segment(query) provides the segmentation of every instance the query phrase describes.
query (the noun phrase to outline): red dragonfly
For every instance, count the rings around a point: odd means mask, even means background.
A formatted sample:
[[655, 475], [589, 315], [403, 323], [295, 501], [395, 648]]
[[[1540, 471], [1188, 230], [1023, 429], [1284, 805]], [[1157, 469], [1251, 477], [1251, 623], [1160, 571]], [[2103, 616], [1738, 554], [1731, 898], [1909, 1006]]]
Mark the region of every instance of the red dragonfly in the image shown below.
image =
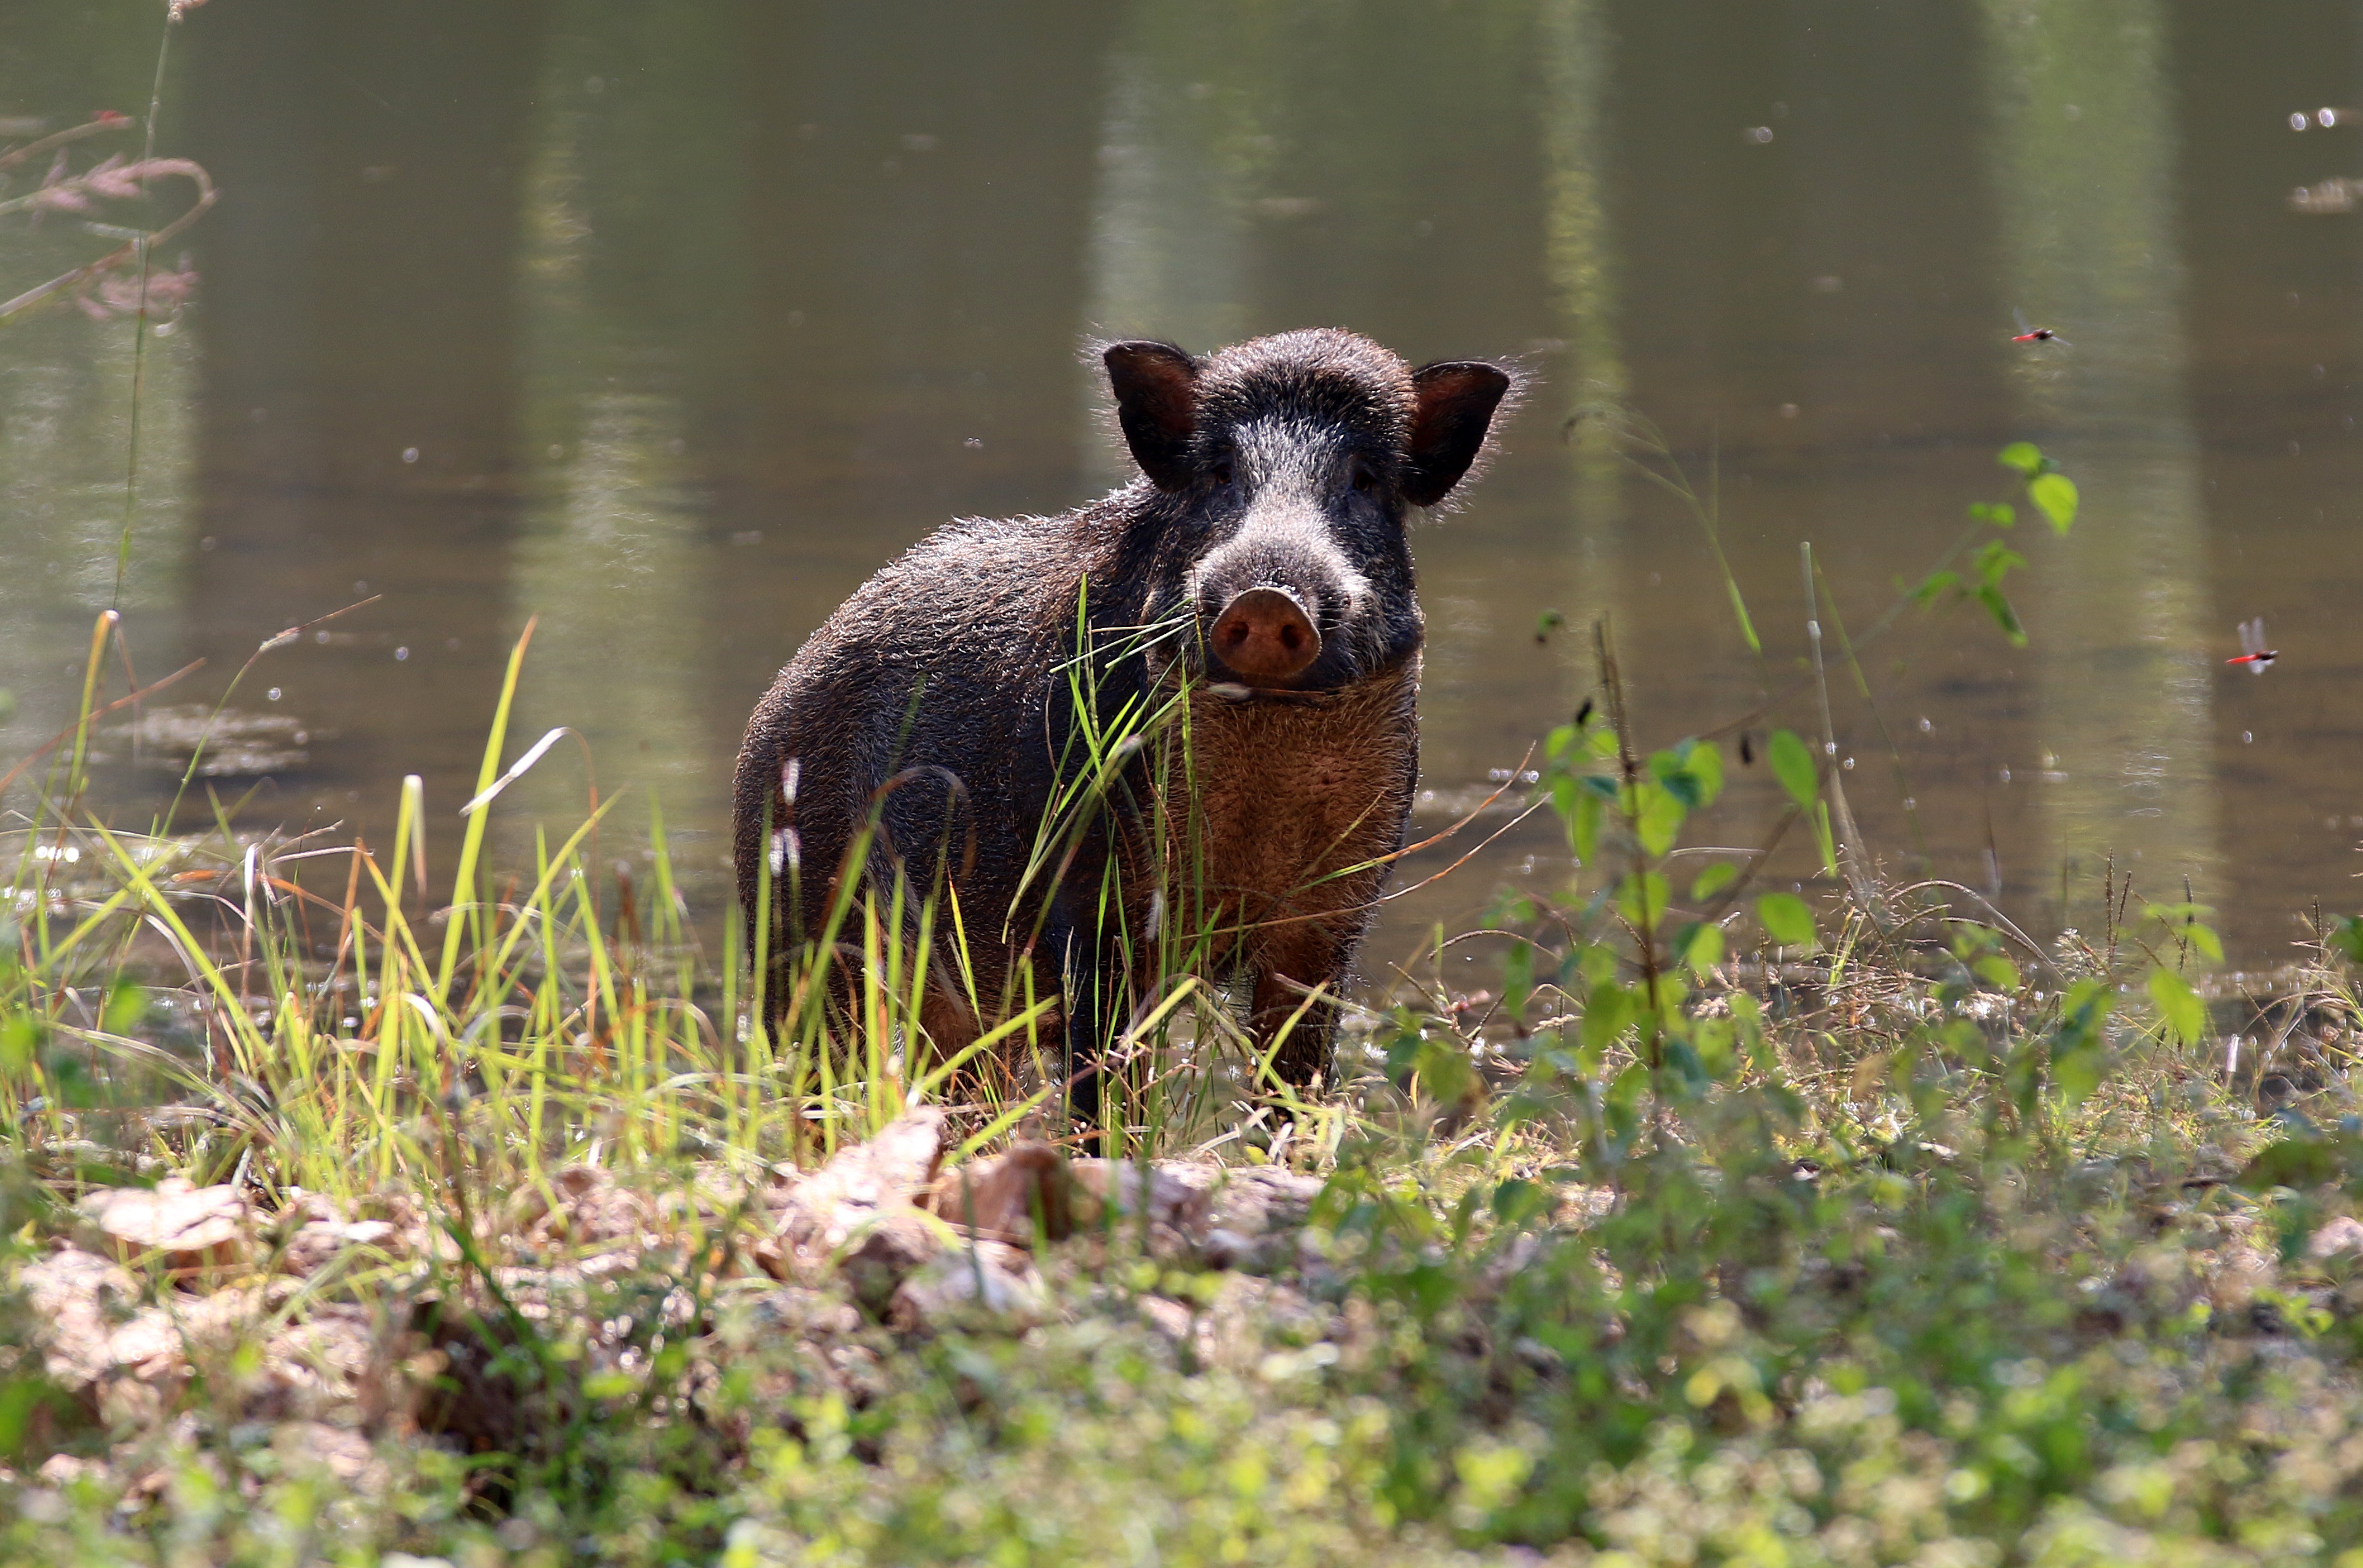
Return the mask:
[[2058, 343], [2063, 347], [2073, 347], [2049, 327], [2032, 327], [2023, 311], [2014, 309], [2014, 315], [2020, 333], [2010, 340], [2015, 343], [2023, 343], [2042, 341]]
[[2240, 624], [2238, 628], [2243, 654], [2226, 660], [2226, 664], [2246, 666], [2252, 673], [2260, 675], [2278, 657], [2277, 651], [2267, 647], [2261, 616]]

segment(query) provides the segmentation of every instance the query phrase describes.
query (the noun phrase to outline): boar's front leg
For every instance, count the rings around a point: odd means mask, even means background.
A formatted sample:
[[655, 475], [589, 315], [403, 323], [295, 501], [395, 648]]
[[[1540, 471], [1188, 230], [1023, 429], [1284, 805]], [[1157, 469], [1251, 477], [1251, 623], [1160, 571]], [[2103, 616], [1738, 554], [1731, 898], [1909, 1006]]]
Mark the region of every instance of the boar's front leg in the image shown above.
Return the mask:
[[1064, 1069], [1068, 1110], [1074, 1122], [1086, 1129], [1094, 1127], [1100, 1119], [1104, 1063], [1113, 1021], [1128, 1017], [1123, 944], [1110, 933], [1102, 933], [1096, 911], [1085, 917], [1065, 909], [1055, 909], [1044, 927], [1042, 945], [1059, 974], [1064, 1016]]
[[1360, 921], [1342, 931], [1315, 921], [1268, 929], [1256, 957], [1249, 1018], [1250, 1031], [1259, 1054], [1270, 1052], [1275, 1036], [1287, 1030], [1273, 1061], [1273, 1070], [1283, 1082], [1300, 1088], [1331, 1074], [1337, 1011], [1334, 999], [1342, 993], [1351, 955], [1360, 935]]

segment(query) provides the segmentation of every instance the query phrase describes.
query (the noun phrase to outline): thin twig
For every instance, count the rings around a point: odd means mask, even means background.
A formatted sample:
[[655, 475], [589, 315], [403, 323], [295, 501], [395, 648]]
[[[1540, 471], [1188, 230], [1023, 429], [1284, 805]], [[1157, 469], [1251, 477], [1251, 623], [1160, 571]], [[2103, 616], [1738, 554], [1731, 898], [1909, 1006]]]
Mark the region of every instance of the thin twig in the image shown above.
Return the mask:
[[37, 760], [83, 729], [85, 724], [120, 710], [173, 684], [202, 667], [206, 661], [200, 658], [147, 686], [96, 710], [85, 719], [78, 719], [27, 755], [5, 775], [0, 775], [0, 792], [4, 792]]
[[172, 819], [195, 774], [214, 726], [247, 673], [264, 654], [298, 641], [302, 634], [336, 618], [377, 602], [383, 594], [372, 594], [359, 601], [283, 630], [264, 640], [237, 671], [200, 732], [190, 760], [158, 832], [168, 834]]
[[1809, 649], [1822, 723], [1824, 750], [1829, 765], [1824, 776], [1828, 790], [1840, 842], [1841, 869], [1857, 900], [1872, 920], [1882, 938], [1892, 933], [1893, 922], [1869, 877], [1868, 854], [1848, 806], [1844, 790], [1822, 647], [1822, 634], [1818, 613], [1818, 592], [1810, 541], [1801, 541], [1801, 558], [1808, 608], [1807, 629]]
[[[134, 358], [128, 427], [123, 525], [119, 538], [111, 605], [119, 608], [124, 578], [128, 569], [136, 514], [149, 294], [152, 259], [152, 242], [144, 238], [137, 241], [140, 272], [134, 323]], [[170, 6], [158, 53], [143, 145], [142, 169], [153, 162], [161, 94], [171, 39], [183, 13], [180, 6]], [[147, 178], [143, 175], [140, 182], [143, 219], [153, 215], [149, 201]]]
[[95, 134], [126, 128], [129, 123], [128, 116], [116, 116], [94, 119], [49, 135], [0, 154], [0, 171], [46, 152]]
[[189, 178], [199, 189], [198, 199], [192, 206], [162, 228], [128, 241], [100, 259], [51, 279], [0, 304], [0, 323], [56, 294], [76, 287], [136, 258], [142, 247], [152, 248], [181, 234], [215, 203], [218, 194], [208, 175], [200, 166], [176, 159], [162, 161], [183, 166], [165, 171]]

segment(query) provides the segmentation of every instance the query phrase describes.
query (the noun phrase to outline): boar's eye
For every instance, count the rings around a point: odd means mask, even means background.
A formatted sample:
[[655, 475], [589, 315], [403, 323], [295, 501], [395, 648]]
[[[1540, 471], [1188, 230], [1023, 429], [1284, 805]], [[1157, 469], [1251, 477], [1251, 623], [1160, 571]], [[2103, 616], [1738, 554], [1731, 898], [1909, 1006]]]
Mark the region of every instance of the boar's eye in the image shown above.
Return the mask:
[[1235, 475], [1234, 464], [1228, 458], [1215, 460], [1211, 470], [1211, 475], [1215, 482], [1219, 486], [1228, 486], [1233, 482]]
[[1372, 470], [1359, 462], [1353, 466], [1350, 481], [1352, 490], [1359, 493], [1368, 493], [1376, 489], [1377, 480]]

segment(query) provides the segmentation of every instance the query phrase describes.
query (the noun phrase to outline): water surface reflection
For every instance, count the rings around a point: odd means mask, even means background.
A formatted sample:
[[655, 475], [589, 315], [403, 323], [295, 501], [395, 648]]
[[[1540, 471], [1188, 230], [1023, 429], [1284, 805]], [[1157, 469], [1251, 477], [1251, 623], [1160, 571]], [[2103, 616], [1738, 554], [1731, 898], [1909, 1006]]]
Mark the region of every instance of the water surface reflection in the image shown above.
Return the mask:
[[[1612, 617], [1650, 740], [1715, 726], [1793, 683], [1805, 643], [1797, 545], [1811, 539], [1847, 624], [1867, 627], [2004, 480], [1991, 453], [2009, 438], [2040, 440], [2083, 486], [2085, 516], [2067, 541], [2023, 527], [2025, 651], [1964, 615], [1907, 619], [1872, 648], [1836, 722], [1863, 829], [1891, 867], [1988, 884], [2031, 925], [2085, 921], [2108, 856], [2156, 894], [2216, 901], [2243, 960], [2277, 959], [2312, 900], [2350, 905], [2352, 678], [2363, 668], [2351, 381], [2363, 369], [2354, 218], [2292, 214], [2287, 188], [2353, 170], [2347, 132], [2289, 133], [2291, 106], [2352, 100], [2353, 6], [2292, 4], [2267, 41], [2223, 8], [2156, 0], [1998, 0], [1948, 8], [1552, 0], [1490, 6], [1031, 3], [988, 16], [925, 6], [401, 0], [364, 8], [245, 0], [191, 13], [168, 83], [161, 147], [204, 160], [226, 194], [191, 237], [202, 297], [177, 333], [150, 341], [144, 457], [123, 601], [140, 671], [207, 658], [188, 696], [211, 700], [263, 637], [361, 596], [383, 597], [261, 664], [235, 702], [300, 721], [306, 758], [259, 783], [241, 820], [385, 830], [402, 773], [423, 772], [440, 812], [468, 792], [508, 645], [536, 623], [519, 727], [581, 731], [603, 790], [660, 798], [693, 894], [718, 897], [727, 771], [747, 708], [801, 637], [868, 571], [950, 514], [1060, 509], [1120, 478], [1082, 344], [1093, 335], [1160, 334], [1197, 347], [1308, 322], [1351, 325], [1414, 357], [1518, 352], [1543, 378], [1491, 479], [1415, 539], [1432, 628], [1424, 757], [1437, 814], [1568, 711], [1591, 679], [1581, 631], [1537, 643], [1537, 616]], [[0, 339], [0, 681], [17, 697], [0, 750], [12, 758], [64, 721], [89, 617], [113, 599], [130, 379], [129, 328], [55, 312]], [[144, 101], [155, 17], [141, 6], [38, 0], [0, 28], [0, 115], [70, 119]], [[1765, 655], [1745, 648], [1694, 521], [1570, 415], [1606, 396], [1651, 415], [1716, 497]], [[1390, 911], [1389, 951], [1479, 906], [1498, 879], [1561, 878], [1565, 847], [1540, 825]], [[561, 749], [519, 790], [516, 823], [582, 800], [582, 762]], [[38, 278], [78, 242], [59, 225], [6, 230], [0, 268]], [[2223, 667], [2235, 620], [2263, 613], [2285, 657], [2260, 681]], [[1743, 774], [1708, 833], [1740, 843], [1770, 810], [1769, 783]], [[124, 755], [105, 781], [118, 813], [145, 814], [161, 786]], [[2008, 345], [2014, 306], [2061, 328], [2071, 350]]]

